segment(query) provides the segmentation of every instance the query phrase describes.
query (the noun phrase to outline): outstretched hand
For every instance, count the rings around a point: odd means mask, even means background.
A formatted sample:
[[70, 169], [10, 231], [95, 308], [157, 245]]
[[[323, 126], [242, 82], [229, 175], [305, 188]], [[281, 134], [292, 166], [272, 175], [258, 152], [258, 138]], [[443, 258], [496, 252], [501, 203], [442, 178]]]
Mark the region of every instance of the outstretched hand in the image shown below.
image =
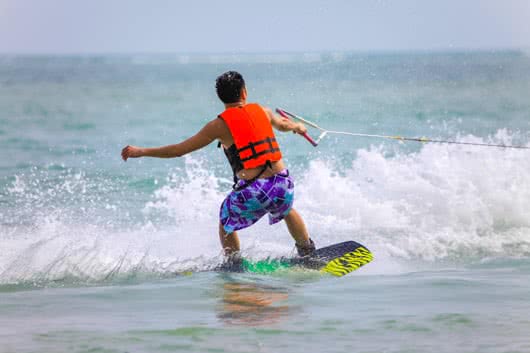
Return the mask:
[[128, 145], [122, 149], [121, 155], [123, 160], [127, 161], [128, 158], [135, 158], [142, 157], [142, 149], [139, 147]]

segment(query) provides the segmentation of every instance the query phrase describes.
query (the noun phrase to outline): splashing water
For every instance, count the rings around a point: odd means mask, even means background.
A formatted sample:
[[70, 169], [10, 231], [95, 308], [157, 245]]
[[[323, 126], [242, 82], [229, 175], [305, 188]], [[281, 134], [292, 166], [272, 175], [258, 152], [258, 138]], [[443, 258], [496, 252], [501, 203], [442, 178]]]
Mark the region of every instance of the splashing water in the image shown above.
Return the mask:
[[[490, 257], [523, 257], [530, 253], [530, 219], [528, 215], [530, 195], [530, 160], [524, 151], [479, 149], [469, 147], [426, 144], [417, 152], [406, 154], [389, 153], [383, 146], [357, 150], [350, 164], [340, 166], [333, 160], [315, 159], [305, 168], [296, 165], [292, 170], [296, 185], [296, 207], [304, 216], [311, 234], [320, 246], [351, 239], [364, 243], [377, 254], [372, 271], [386, 271], [389, 262], [419, 260], [435, 263], [441, 261], [474, 262]], [[91, 177], [73, 170], [65, 170], [59, 179], [54, 173], [42, 171], [16, 176], [5, 192], [12, 205], [9, 214], [4, 214], [0, 232], [4, 249], [0, 256], [0, 279], [2, 283], [72, 279], [97, 281], [146, 275], [164, 276], [183, 271], [207, 269], [222, 260], [217, 237], [218, 207], [229, 189], [230, 181], [217, 175], [209, 169], [207, 161], [187, 156], [183, 168], [170, 173], [165, 184], [154, 189], [149, 198], [135, 215], [127, 200], [111, 200], [109, 193], [126, 196], [127, 184]], [[244, 255], [255, 259], [292, 255], [293, 243], [283, 223], [272, 226], [260, 221], [256, 226], [240, 232]], [[469, 135], [461, 141], [482, 140]], [[499, 132], [497, 139], [510, 137], [504, 132]]]

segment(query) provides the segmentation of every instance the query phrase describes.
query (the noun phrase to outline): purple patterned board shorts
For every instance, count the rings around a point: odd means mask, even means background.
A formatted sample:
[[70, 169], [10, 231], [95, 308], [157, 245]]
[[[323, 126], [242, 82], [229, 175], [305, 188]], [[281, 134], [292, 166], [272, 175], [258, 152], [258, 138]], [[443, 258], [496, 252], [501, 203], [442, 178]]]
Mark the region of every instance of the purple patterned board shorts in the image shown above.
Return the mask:
[[[272, 224], [279, 222], [288, 214], [292, 206], [294, 197], [294, 183], [289, 175], [289, 171], [285, 169], [275, 175], [267, 178], [258, 179], [247, 186], [239, 190], [234, 190], [226, 197], [221, 206], [220, 213], [220, 221], [227, 234], [250, 226], [255, 223], [267, 213], [269, 213], [269, 223]], [[240, 180], [236, 186], [242, 186], [246, 181]]]

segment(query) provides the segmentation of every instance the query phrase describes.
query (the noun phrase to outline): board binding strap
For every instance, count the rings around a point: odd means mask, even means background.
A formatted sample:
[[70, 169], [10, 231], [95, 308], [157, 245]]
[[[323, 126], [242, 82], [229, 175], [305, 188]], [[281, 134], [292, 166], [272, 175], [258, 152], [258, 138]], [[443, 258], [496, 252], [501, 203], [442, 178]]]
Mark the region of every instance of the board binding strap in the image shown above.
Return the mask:
[[365, 246], [353, 241], [348, 241], [336, 244], [315, 250], [314, 256], [308, 257], [283, 258], [254, 261], [242, 258], [235, 261], [229, 261], [216, 268], [216, 271], [227, 272], [271, 273], [280, 270], [284, 270], [296, 267], [316, 270], [336, 276], [341, 277], [358, 269], [373, 260], [373, 255]]

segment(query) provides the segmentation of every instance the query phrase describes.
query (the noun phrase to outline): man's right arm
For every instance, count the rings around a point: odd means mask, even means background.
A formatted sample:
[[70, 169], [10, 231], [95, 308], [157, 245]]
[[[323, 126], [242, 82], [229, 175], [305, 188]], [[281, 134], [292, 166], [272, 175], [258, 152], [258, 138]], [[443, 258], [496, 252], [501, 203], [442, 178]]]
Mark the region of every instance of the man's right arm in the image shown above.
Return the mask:
[[129, 158], [146, 157], [169, 158], [179, 157], [204, 147], [220, 137], [222, 132], [222, 127], [220, 124], [220, 119], [214, 119], [203, 127], [198, 133], [182, 142], [177, 144], [151, 148], [147, 148], [127, 145], [122, 151], [122, 158], [125, 162]]

